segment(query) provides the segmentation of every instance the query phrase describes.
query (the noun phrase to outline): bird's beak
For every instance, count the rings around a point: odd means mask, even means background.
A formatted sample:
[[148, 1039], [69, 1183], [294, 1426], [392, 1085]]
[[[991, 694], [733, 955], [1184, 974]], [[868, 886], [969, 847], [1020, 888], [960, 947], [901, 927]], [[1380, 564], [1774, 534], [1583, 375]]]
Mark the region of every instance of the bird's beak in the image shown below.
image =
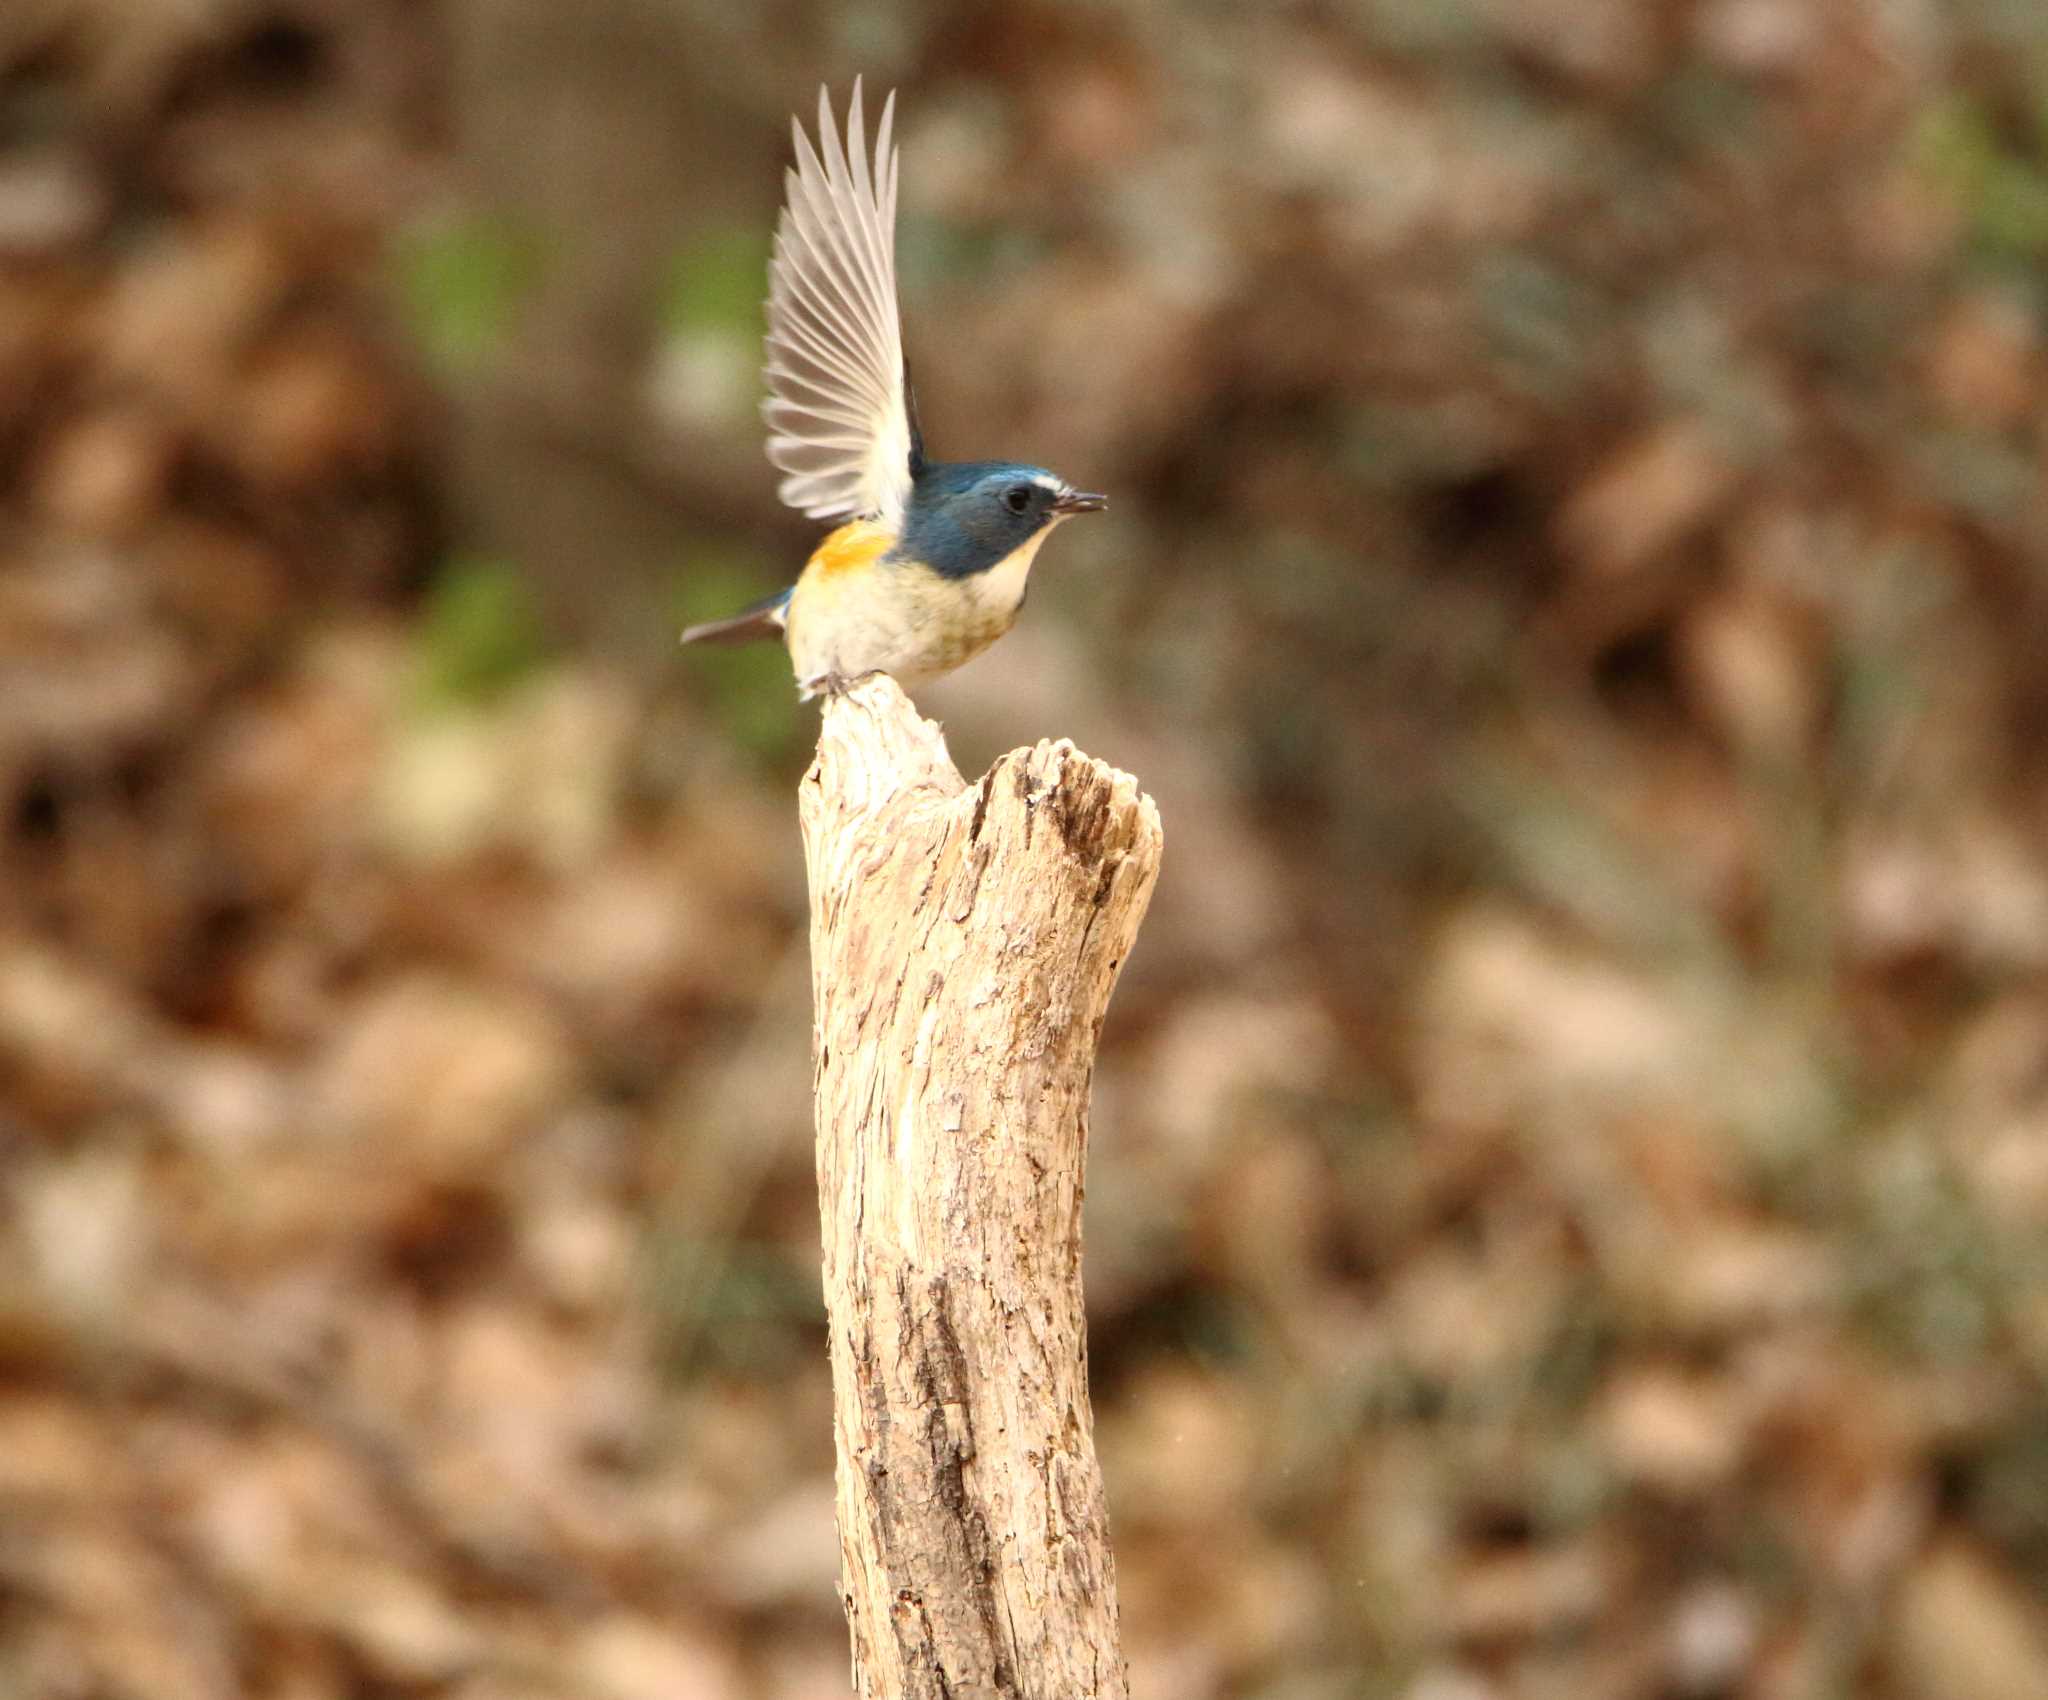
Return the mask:
[[1055, 498], [1051, 506], [1051, 513], [1061, 517], [1083, 513], [1104, 511], [1107, 505], [1107, 499], [1104, 495], [1067, 488], [1061, 491]]

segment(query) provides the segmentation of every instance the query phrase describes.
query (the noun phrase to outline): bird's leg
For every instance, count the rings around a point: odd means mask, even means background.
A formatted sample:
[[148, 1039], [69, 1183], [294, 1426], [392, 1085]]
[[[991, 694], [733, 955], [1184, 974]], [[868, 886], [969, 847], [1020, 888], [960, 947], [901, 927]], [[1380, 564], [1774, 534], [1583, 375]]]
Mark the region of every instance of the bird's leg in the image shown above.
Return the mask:
[[805, 700], [818, 695], [835, 696], [845, 694], [855, 686], [884, 672], [882, 668], [871, 668], [856, 674], [848, 675], [833, 669], [799, 680], [801, 697]]

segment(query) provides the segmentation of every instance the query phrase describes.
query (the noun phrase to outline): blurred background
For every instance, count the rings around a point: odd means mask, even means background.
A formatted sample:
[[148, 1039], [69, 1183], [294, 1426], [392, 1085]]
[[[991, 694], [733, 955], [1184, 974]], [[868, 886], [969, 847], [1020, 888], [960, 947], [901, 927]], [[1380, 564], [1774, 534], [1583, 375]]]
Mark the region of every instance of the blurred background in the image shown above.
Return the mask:
[[1164, 879], [1104, 1034], [1086, 1242], [1092, 1365], [1136, 1695], [1161, 1700], [2042, 1700], [2048, 1673], [2048, 20], [2034, 0], [1337, 0], [1266, 7], [613, 0], [9, 0], [0, 16], [0, 1694], [34, 1700], [819, 1700], [847, 1693], [811, 1154], [805, 901], [793, 792], [815, 731], [778, 651], [677, 654], [676, 629], [785, 583], [817, 531], [776, 504], [756, 414], [762, 277], [793, 111], [853, 79], [902, 90], [902, 276], [926, 428], [939, 454], [1039, 459], [1114, 501], [1047, 550], [1019, 630], [927, 698], [970, 777], [1006, 747], [1061, 735], [1141, 776], [1167, 823]]

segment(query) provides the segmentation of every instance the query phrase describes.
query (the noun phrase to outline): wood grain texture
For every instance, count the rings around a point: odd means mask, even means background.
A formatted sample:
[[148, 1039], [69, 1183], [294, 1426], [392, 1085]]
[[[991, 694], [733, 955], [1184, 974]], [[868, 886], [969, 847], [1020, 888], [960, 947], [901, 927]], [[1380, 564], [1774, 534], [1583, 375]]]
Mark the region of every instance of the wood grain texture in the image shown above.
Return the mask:
[[818, 755], [800, 790], [811, 895], [818, 1165], [835, 1399], [842, 1573], [858, 1693], [868, 1700], [1122, 1700], [1129, 1690], [1118, 1637], [1115, 1577], [1088, 1393], [1081, 1274], [1082, 1201], [1090, 1072], [1108, 1001], [1147, 906], [1162, 852], [1157, 812], [1132, 779], [1058, 742], [1010, 753], [971, 789], [955, 771], [937, 727], [918, 716], [892, 680], [878, 676], [825, 703]]

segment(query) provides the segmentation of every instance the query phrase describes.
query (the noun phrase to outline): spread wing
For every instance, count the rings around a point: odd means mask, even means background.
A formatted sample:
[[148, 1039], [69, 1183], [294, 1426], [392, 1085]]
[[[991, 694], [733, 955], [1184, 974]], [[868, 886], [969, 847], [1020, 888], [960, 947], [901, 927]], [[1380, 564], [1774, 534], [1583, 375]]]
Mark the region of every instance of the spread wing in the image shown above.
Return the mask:
[[820, 91], [817, 150], [793, 122], [797, 163], [786, 175], [786, 195], [770, 267], [766, 349], [768, 459], [786, 474], [778, 488], [783, 501], [816, 519], [861, 515], [899, 524], [910, 487], [915, 438], [908, 398], [896, 291], [893, 242], [897, 193], [897, 155], [892, 145], [893, 93], [882, 107], [872, 167], [867, 154], [860, 82], [855, 82], [843, 151], [825, 89]]

